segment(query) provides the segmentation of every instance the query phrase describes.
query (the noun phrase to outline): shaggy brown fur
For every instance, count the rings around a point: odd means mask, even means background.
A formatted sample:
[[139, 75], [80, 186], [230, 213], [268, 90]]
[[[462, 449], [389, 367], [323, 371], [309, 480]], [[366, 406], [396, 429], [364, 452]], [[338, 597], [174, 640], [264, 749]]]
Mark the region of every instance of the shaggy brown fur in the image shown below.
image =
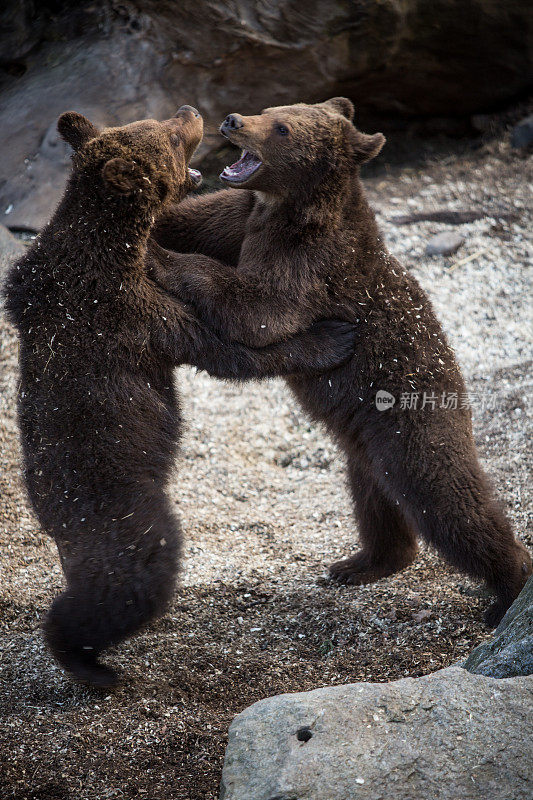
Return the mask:
[[97, 661], [102, 650], [127, 637], [164, 610], [172, 594], [179, 555], [179, 527], [164, 491], [175, 453], [180, 427], [179, 408], [174, 388], [173, 367], [186, 361], [218, 377], [239, 379], [330, 368], [346, 360], [354, 351], [354, 326], [328, 321], [289, 341], [260, 350], [224, 343], [179, 301], [163, 292], [146, 274], [166, 254], [156, 244], [146, 245], [155, 216], [167, 200], [180, 200], [196, 174], [186, 166], [202, 135], [203, 120], [193, 108], [184, 105], [174, 118], [162, 123], [150, 120], [99, 132], [86, 118], [70, 112], [59, 118], [59, 132], [75, 148], [73, 172], [64, 196], [51, 221], [24, 257], [10, 271], [4, 288], [8, 313], [19, 333], [21, 375], [19, 413], [26, 482], [31, 501], [44, 530], [55, 538], [68, 584], [65, 592], [54, 601], [45, 624], [46, 639], [59, 663], [78, 679], [104, 686], [116, 682], [115, 672]]
[[[367, 584], [402, 569], [416, 558], [418, 534], [439, 550], [452, 565], [474, 577], [485, 579], [498, 598], [485, 615], [489, 625], [496, 625], [531, 573], [531, 558], [523, 546], [516, 541], [478, 463], [471, 428], [471, 416], [463, 401], [466, 386], [429, 301], [415, 279], [387, 252], [363, 192], [358, 166], [377, 155], [385, 142], [382, 134], [364, 135], [352, 125], [353, 105], [346, 98], [335, 98], [325, 103], [271, 108], [256, 116], [229, 115], [220, 131], [246, 151], [240, 161], [222, 173], [221, 178], [239, 188], [189, 200], [160, 220], [154, 234], [165, 247], [184, 252], [175, 276], [160, 274], [163, 287], [179, 292], [194, 304], [201, 318], [240, 341], [264, 345], [281, 336], [292, 335], [319, 317], [335, 314], [360, 325], [360, 343], [353, 359], [346, 366], [319, 377], [289, 377], [288, 384], [310, 416], [324, 423], [347, 455], [349, 481], [363, 548], [356, 554], [331, 566], [331, 577], [350, 584]], [[397, 404], [378, 411], [375, 400], [379, 389], [393, 394]], [[400, 396], [419, 392], [420, 404], [417, 410], [401, 409]], [[440, 408], [442, 394], [457, 396], [457, 408]]]

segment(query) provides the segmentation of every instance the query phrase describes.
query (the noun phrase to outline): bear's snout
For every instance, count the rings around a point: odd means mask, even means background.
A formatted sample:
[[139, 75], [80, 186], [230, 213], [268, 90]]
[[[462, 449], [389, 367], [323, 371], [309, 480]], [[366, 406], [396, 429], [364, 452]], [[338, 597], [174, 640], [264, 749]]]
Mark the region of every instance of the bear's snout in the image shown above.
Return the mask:
[[186, 104], [180, 107], [177, 112], [175, 116], [177, 117], [182, 115], [185, 112], [189, 112], [193, 114], [197, 119], [201, 116], [199, 111], [196, 108]]
[[238, 130], [244, 126], [244, 121], [241, 115], [237, 113], [234, 113], [227, 116], [220, 127], [220, 130], [224, 135], [226, 132]]

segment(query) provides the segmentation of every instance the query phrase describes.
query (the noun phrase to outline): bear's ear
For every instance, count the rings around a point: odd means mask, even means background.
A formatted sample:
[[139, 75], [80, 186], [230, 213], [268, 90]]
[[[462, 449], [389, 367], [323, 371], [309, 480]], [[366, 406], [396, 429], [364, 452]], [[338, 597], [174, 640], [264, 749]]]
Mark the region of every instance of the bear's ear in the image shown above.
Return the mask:
[[329, 107], [349, 120], [353, 121], [355, 110], [353, 103], [347, 97], [334, 97], [324, 102], [322, 105]]
[[382, 133], [377, 133], [373, 135], [368, 135], [354, 129], [354, 135], [353, 139], [354, 145], [354, 153], [357, 164], [362, 164], [376, 157], [384, 146], [386, 139]]
[[142, 169], [136, 162], [119, 158], [112, 158], [105, 163], [102, 169], [102, 176], [105, 183], [114, 193], [124, 195], [129, 195], [139, 191], [150, 186], [150, 181], [143, 173]]
[[58, 119], [57, 128], [60, 135], [76, 152], [89, 140], [99, 135], [99, 130], [84, 116], [76, 112], [64, 112]]

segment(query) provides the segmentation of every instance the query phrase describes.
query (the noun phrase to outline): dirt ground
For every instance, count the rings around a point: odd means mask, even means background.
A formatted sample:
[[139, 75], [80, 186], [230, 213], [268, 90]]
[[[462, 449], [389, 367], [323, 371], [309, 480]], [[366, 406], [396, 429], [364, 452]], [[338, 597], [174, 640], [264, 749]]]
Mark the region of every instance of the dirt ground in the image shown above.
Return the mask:
[[[124, 682], [112, 695], [74, 685], [55, 667], [41, 640], [40, 621], [53, 596], [61, 590], [62, 578], [55, 546], [41, 534], [26, 502], [21, 482], [14, 406], [17, 346], [12, 329], [2, 320], [0, 359], [0, 604], [0, 799], [26, 800], [96, 800], [145, 797], [150, 800], [216, 800], [228, 726], [234, 715], [252, 702], [271, 694], [363, 680], [382, 681], [425, 674], [460, 660], [487, 635], [481, 615], [489, 600], [480, 587], [452, 571], [434, 554], [423, 549], [415, 565], [368, 588], [339, 587], [326, 580], [326, 564], [355, 550], [357, 538], [344, 485], [342, 461], [323, 431], [310, 426], [279, 380], [242, 386], [219, 383], [187, 367], [179, 370], [187, 428], [171, 491], [185, 530], [186, 545], [180, 585], [171, 610], [160, 622], [110, 655], [108, 660], [123, 670]], [[533, 505], [528, 476], [528, 434], [531, 441], [531, 354], [528, 269], [532, 263], [528, 238], [528, 162], [501, 138], [479, 146], [467, 141], [428, 147], [415, 161], [386, 160], [367, 178], [367, 187], [390, 249], [412, 269], [429, 293], [455, 347], [471, 392], [476, 437], [481, 455], [521, 539], [533, 544], [527, 521]], [[486, 218], [453, 228], [466, 238], [456, 256], [428, 258], [423, 251], [430, 236], [451, 226], [429, 221], [403, 226], [390, 221], [395, 215], [444, 208], [513, 212], [515, 221]]]

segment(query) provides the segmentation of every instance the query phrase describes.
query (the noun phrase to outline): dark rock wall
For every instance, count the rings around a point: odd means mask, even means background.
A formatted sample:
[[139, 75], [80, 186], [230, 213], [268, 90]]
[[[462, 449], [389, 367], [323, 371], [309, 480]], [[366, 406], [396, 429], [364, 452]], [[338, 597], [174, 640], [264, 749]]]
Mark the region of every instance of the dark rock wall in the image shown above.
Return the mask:
[[374, 3], [369, 0], [205, 0], [62, 3], [7, 0], [0, 17], [0, 133], [2, 141], [0, 184], [0, 217], [8, 226], [38, 228], [46, 221], [63, 185], [69, 153], [54, 137], [53, 124], [58, 115], [66, 109], [80, 110], [100, 124], [124, 123], [140, 117], [167, 115], [185, 100], [199, 106], [207, 121], [206, 139], [200, 157], [218, 144], [217, 124], [232, 109], [252, 113], [267, 105], [318, 100], [337, 94], [350, 95], [360, 110], [397, 115], [465, 115], [490, 109], [524, 95], [532, 81], [533, 26], [530, 0], [383, 0]]

